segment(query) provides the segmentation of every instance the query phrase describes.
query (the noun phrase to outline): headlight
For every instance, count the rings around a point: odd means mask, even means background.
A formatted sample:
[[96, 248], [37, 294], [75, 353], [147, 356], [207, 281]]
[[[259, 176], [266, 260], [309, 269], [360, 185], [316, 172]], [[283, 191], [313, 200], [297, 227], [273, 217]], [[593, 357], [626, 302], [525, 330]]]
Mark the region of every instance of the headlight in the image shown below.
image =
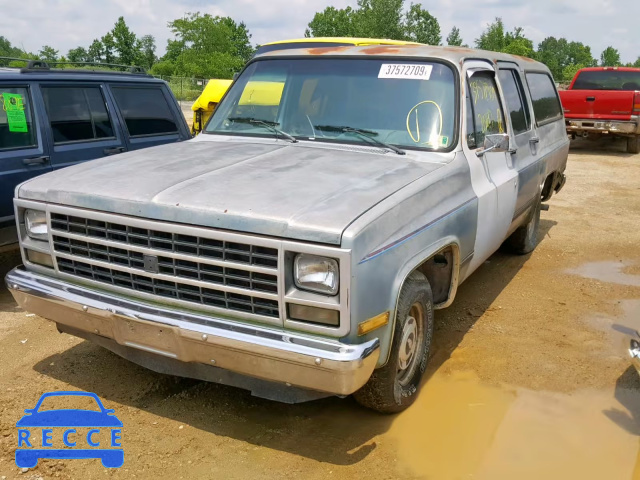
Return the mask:
[[331, 295], [337, 295], [339, 286], [339, 269], [338, 262], [334, 259], [308, 254], [299, 254], [295, 257], [294, 266], [294, 278], [296, 286], [301, 289]]
[[24, 217], [26, 229], [28, 236], [37, 240], [48, 240], [48, 227], [45, 212], [41, 211], [29, 209], [25, 211]]

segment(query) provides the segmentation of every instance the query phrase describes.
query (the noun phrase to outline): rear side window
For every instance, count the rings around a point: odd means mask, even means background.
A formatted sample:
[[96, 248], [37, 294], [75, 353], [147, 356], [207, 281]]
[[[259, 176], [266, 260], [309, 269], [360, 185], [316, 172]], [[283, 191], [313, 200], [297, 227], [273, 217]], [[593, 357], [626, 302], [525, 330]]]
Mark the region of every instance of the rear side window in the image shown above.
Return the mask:
[[509, 112], [513, 129], [515, 135], [528, 131], [531, 125], [529, 107], [525, 96], [523, 87], [519, 77], [515, 70], [507, 69], [505, 70], [500, 70], [498, 74], [505, 98], [506, 106]]
[[555, 86], [550, 76], [543, 73], [527, 73], [526, 76], [532, 101], [536, 121], [538, 125], [550, 122], [562, 118], [562, 111], [561, 106]]
[[473, 114], [473, 130], [467, 132], [467, 139], [469, 148], [475, 148], [482, 145], [486, 135], [502, 133], [505, 133], [504, 120], [504, 116], [493, 74], [486, 72], [477, 72], [469, 80], [469, 97]]
[[105, 103], [100, 87], [42, 87], [42, 93], [55, 144], [63, 143], [96, 140], [113, 138], [114, 134]]
[[130, 137], [176, 133], [178, 129], [173, 114], [161, 89], [157, 88], [123, 87], [112, 87], [113, 94], [124, 119], [129, 133]]
[[31, 102], [29, 91], [25, 88], [17, 88], [0, 86], [0, 103], [2, 107], [0, 110], [0, 150], [19, 149], [33, 147], [37, 146], [36, 136], [32, 119]]
[[574, 90], [612, 90], [633, 91], [640, 90], [640, 71], [601, 70], [603, 71], [584, 71], [579, 74], [572, 88]]

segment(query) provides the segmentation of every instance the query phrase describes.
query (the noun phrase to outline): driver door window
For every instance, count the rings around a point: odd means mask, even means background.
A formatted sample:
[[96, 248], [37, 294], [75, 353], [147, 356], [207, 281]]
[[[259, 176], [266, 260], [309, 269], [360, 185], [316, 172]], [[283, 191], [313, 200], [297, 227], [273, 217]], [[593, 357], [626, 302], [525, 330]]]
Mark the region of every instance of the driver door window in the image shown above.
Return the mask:
[[486, 135], [504, 133], [506, 132], [503, 109], [500, 102], [497, 87], [493, 75], [488, 72], [475, 72], [472, 77], [468, 79], [468, 90], [469, 94], [467, 100], [470, 104], [472, 117], [467, 120], [472, 122], [467, 127], [467, 140], [469, 148], [478, 148], [482, 146]]

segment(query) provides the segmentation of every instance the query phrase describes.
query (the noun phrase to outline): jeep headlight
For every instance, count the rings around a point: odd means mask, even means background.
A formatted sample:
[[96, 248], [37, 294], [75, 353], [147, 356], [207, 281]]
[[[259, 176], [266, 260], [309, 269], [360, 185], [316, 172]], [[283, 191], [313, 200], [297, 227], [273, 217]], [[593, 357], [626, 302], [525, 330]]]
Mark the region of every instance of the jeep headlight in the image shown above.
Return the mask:
[[33, 239], [48, 241], [48, 228], [47, 224], [46, 213], [43, 211], [27, 209], [24, 214], [24, 219], [27, 235]]
[[329, 295], [337, 295], [339, 287], [339, 266], [337, 260], [310, 254], [299, 254], [295, 257], [294, 264], [294, 280], [297, 287], [301, 289]]

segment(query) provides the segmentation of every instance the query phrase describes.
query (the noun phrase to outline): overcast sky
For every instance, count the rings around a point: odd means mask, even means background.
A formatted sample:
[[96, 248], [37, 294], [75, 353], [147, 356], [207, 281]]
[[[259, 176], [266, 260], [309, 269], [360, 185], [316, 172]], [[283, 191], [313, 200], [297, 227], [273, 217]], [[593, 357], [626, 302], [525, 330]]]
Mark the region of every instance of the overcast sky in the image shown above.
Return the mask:
[[[350, 5], [355, 6], [356, 0], [101, 0], [30, 0], [20, 6], [13, 0], [1, 0], [0, 34], [8, 38], [12, 43], [29, 51], [38, 51], [42, 45], [48, 44], [65, 54], [70, 48], [89, 45], [94, 38], [98, 38], [110, 29], [121, 14], [137, 35], [151, 34], [155, 36], [159, 54], [164, 53], [166, 42], [170, 35], [166, 22], [180, 17], [186, 12], [200, 12], [231, 17], [237, 21], [244, 21], [253, 35], [252, 42], [258, 44], [276, 40], [303, 36], [305, 28], [316, 12], [330, 5], [340, 8]], [[423, 7], [428, 9], [440, 22], [444, 40], [453, 25], [459, 26], [465, 42], [471, 46], [487, 24], [497, 16], [502, 16], [508, 29], [518, 26], [524, 27], [525, 33], [536, 45], [547, 36], [563, 37], [590, 45], [594, 56], [598, 59], [603, 49], [610, 45], [620, 49], [623, 62], [631, 62], [640, 56], [640, 0], [439, 0], [422, 2]]]

